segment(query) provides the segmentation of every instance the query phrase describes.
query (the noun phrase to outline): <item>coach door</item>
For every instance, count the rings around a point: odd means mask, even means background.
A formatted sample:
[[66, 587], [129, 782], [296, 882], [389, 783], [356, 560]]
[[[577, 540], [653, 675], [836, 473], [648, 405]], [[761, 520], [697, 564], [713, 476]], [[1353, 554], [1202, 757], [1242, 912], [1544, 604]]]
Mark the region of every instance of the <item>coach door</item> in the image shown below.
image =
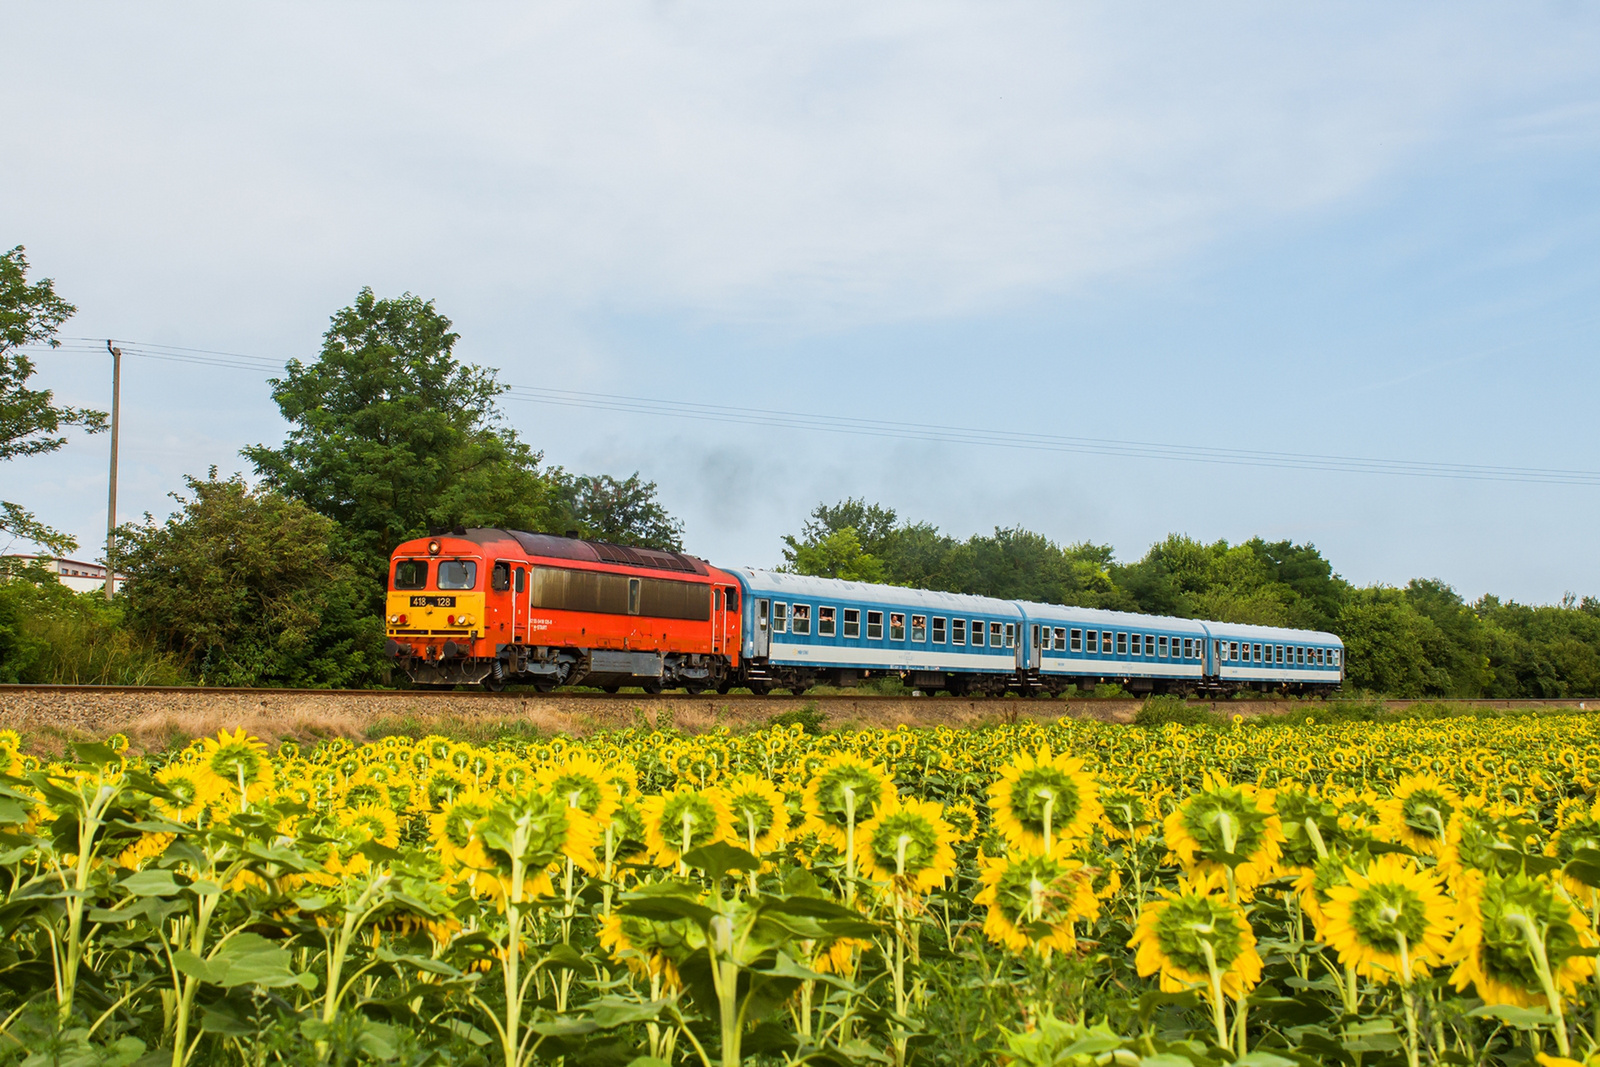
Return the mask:
[[767, 657], [769, 653], [770, 634], [769, 599], [758, 598], [753, 601], [754, 606], [753, 631], [753, 647], [752, 656], [757, 657]]

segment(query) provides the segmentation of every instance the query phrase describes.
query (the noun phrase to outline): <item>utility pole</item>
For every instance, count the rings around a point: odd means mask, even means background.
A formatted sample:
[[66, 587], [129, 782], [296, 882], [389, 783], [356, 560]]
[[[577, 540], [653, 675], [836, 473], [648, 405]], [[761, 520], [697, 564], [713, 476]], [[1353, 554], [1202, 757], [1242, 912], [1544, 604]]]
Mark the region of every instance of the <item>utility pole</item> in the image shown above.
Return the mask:
[[120, 386], [120, 369], [121, 351], [107, 339], [106, 346], [113, 359], [113, 396], [111, 416], [110, 466], [106, 556], [107, 574], [104, 590], [105, 599], [109, 602], [113, 599], [116, 569], [115, 546]]

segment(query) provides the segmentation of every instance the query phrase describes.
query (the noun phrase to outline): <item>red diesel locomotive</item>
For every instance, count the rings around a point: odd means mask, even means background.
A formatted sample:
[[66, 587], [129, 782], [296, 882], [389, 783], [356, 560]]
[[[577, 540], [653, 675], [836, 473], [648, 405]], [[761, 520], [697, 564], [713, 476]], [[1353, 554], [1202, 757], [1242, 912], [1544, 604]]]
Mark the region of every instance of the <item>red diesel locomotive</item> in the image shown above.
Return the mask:
[[584, 684], [614, 691], [623, 686], [641, 686], [651, 692], [680, 687], [693, 692], [728, 688], [737, 671], [740, 642], [739, 584], [733, 576], [685, 554], [519, 531], [458, 528], [451, 533], [406, 542], [392, 553], [387, 604], [388, 655], [398, 667], [420, 685], [484, 684], [493, 690], [511, 682], [551, 689], [561, 685]]

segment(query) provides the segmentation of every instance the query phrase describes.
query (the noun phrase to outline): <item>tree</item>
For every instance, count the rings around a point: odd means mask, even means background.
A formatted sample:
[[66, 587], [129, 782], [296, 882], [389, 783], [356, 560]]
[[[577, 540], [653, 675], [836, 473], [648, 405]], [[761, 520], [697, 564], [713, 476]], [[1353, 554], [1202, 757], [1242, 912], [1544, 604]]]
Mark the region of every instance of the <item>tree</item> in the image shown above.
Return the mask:
[[621, 481], [608, 475], [590, 476], [572, 476], [559, 471], [552, 474], [560, 486], [560, 497], [581, 535], [618, 544], [681, 551], [683, 523], [668, 513], [657, 497], [657, 483], [642, 480], [638, 472]]
[[1345, 644], [1346, 676], [1353, 687], [1396, 697], [1414, 697], [1439, 694], [1448, 681], [1428, 658], [1427, 649], [1438, 644], [1438, 626], [1412, 606], [1400, 590], [1381, 586], [1356, 590], [1342, 609], [1336, 630]]
[[854, 528], [846, 527], [829, 533], [817, 540], [801, 542], [792, 536], [786, 537], [787, 546], [784, 551], [786, 563], [778, 569], [791, 573], [881, 584], [887, 580], [882, 562], [864, 550]]
[[243, 450], [267, 485], [337, 523], [345, 552], [365, 578], [369, 612], [381, 615], [388, 554], [402, 541], [457, 524], [535, 530], [561, 529], [565, 518], [556, 483], [539, 470], [540, 458], [505, 425], [495, 399], [506, 390], [490, 369], [459, 363], [452, 354], [458, 336], [432, 303], [412, 295], [380, 300], [363, 288], [353, 305], [334, 314], [318, 360], [308, 364], [291, 361], [283, 378], [272, 380], [272, 396], [292, 428], [282, 447], [256, 446]]
[[335, 524], [303, 503], [272, 491], [251, 489], [238, 475], [220, 481], [213, 467], [207, 480], [185, 478], [190, 496], [173, 495], [181, 509], [160, 525], [148, 513], [143, 523], [120, 527], [128, 625], [174, 655], [206, 685], [348, 686], [366, 681], [375, 671], [382, 631], [364, 615], [360, 577], [350, 562], [340, 556]]
[[[27, 280], [28, 266], [23, 246], [18, 246], [0, 256], [0, 461], [58, 451], [66, 442], [62, 429], [78, 425], [93, 433], [105, 429], [107, 415], [102, 412], [56, 405], [52, 391], [27, 388], [36, 365], [19, 349], [32, 345], [60, 346], [55, 332], [77, 309], [55, 293], [53, 280], [46, 278], [30, 285]], [[54, 554], [75, 550], [75, 539], [47, 527], [17, 503], [0, 500], [0, 533], [38, 543]]]

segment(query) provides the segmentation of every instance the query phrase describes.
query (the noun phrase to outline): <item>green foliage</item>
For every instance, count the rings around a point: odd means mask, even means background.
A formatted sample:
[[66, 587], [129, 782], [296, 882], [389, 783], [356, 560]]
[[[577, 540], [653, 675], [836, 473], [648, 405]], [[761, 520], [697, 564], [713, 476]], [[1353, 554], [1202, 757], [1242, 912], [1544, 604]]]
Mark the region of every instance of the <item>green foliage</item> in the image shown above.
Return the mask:
[[187, 680], [175, 658], [157, 649], [153, 642], [137, 635], [123, 624], [123, 601], [108, 604], [99, 593], [76, 593], [59, 582], [53, 573], [37, 569], [18, 573], [10, 580], [0, 580], [0, 683], [144, 685], [179, 685]]
[[358, 571], [341, 553], [335, 525], [300, 502], [268, 490], [251, 490], [239, 476], [220, 481], [213, 467], [208, 480], [186, 479], [192, 497], [177, 497], [182, 509], [159, 526], [152, 517], [121, 528], [129, 624], [161, 649], [175, 655], [207, 685], [349, 686], [370, 680], [375, 670], [382, 623], [364, 613]]
[[459, 362], [452, 354], [458, 336], [432, 303], [410, 294], [381, 300], [364, 288], [353, 305], [334, 314], [319, 359], [309, 364], [291, 360], [283, 378], [273, 380], [272, 396], [292, 428], [283, 447], [254, 446], [243, 451], [270, 486], [337, 523], [342, 549], [354, 565], [371, 613], [380, 614], [389, 553], [402, 541], [424, 535], [429, 528], [462, 525], [537, 530], [562, 529], [564, 513], [557, 484], [538, 469], [541, 457], [504, 424], [495, 399], [505, 391], [492, 370]]
[[889, 580], [882, 561], [864, 550], [854, 527], [845, 527], [802, 543], [792, 536], [786, 537], [785, 564], [781, 569], [801, 574], [872, 583], [883, 584]]
[[1143, 702], [1132, 720], [1135, 726], [1150, 727], [1173, 723], [1184, 725], [1221, 725], [1222, 719], [1208, 708], [1189, 704], [1181, 697], [1170, 695], [1157, 695], [1149, 698]]
[[551, 474], [559, 487], [559, 498], [581, 536], [623, 545], [682, 551], [683, 523], [669, 514], [658, 498], [656, 483], [643, 480], [638, 472], [621, 481], [608, 475], [576, 476], [557, 470]]
[[[56, 451], [65, 444], [64, 427], [81, 426], [93, 433], [105, 429], [107, 416], [101, 412], [56, 405], [52, 391], [27, 388], [36, 367], [19, 349], [23, 346], [43, 344], [57, 348], [56, 331], [77, 309], [54, 292], [53, 280], [46, 278], [30, 285], [27, 280], [28, 265], [22, 245], [0, 255], [0, 461]], [[18, 503], [0, 500], [0, 535], [35, 543], [60, 555], [76, 549], [76, 540], [41, 523]]]
[[779, 727], [799, 725], [806, 734], [815, 736], [825, 732], [826, 715], [814, 701], [809, 701], [799, 708], [776, 714], [768, 720], [768, 726]]

